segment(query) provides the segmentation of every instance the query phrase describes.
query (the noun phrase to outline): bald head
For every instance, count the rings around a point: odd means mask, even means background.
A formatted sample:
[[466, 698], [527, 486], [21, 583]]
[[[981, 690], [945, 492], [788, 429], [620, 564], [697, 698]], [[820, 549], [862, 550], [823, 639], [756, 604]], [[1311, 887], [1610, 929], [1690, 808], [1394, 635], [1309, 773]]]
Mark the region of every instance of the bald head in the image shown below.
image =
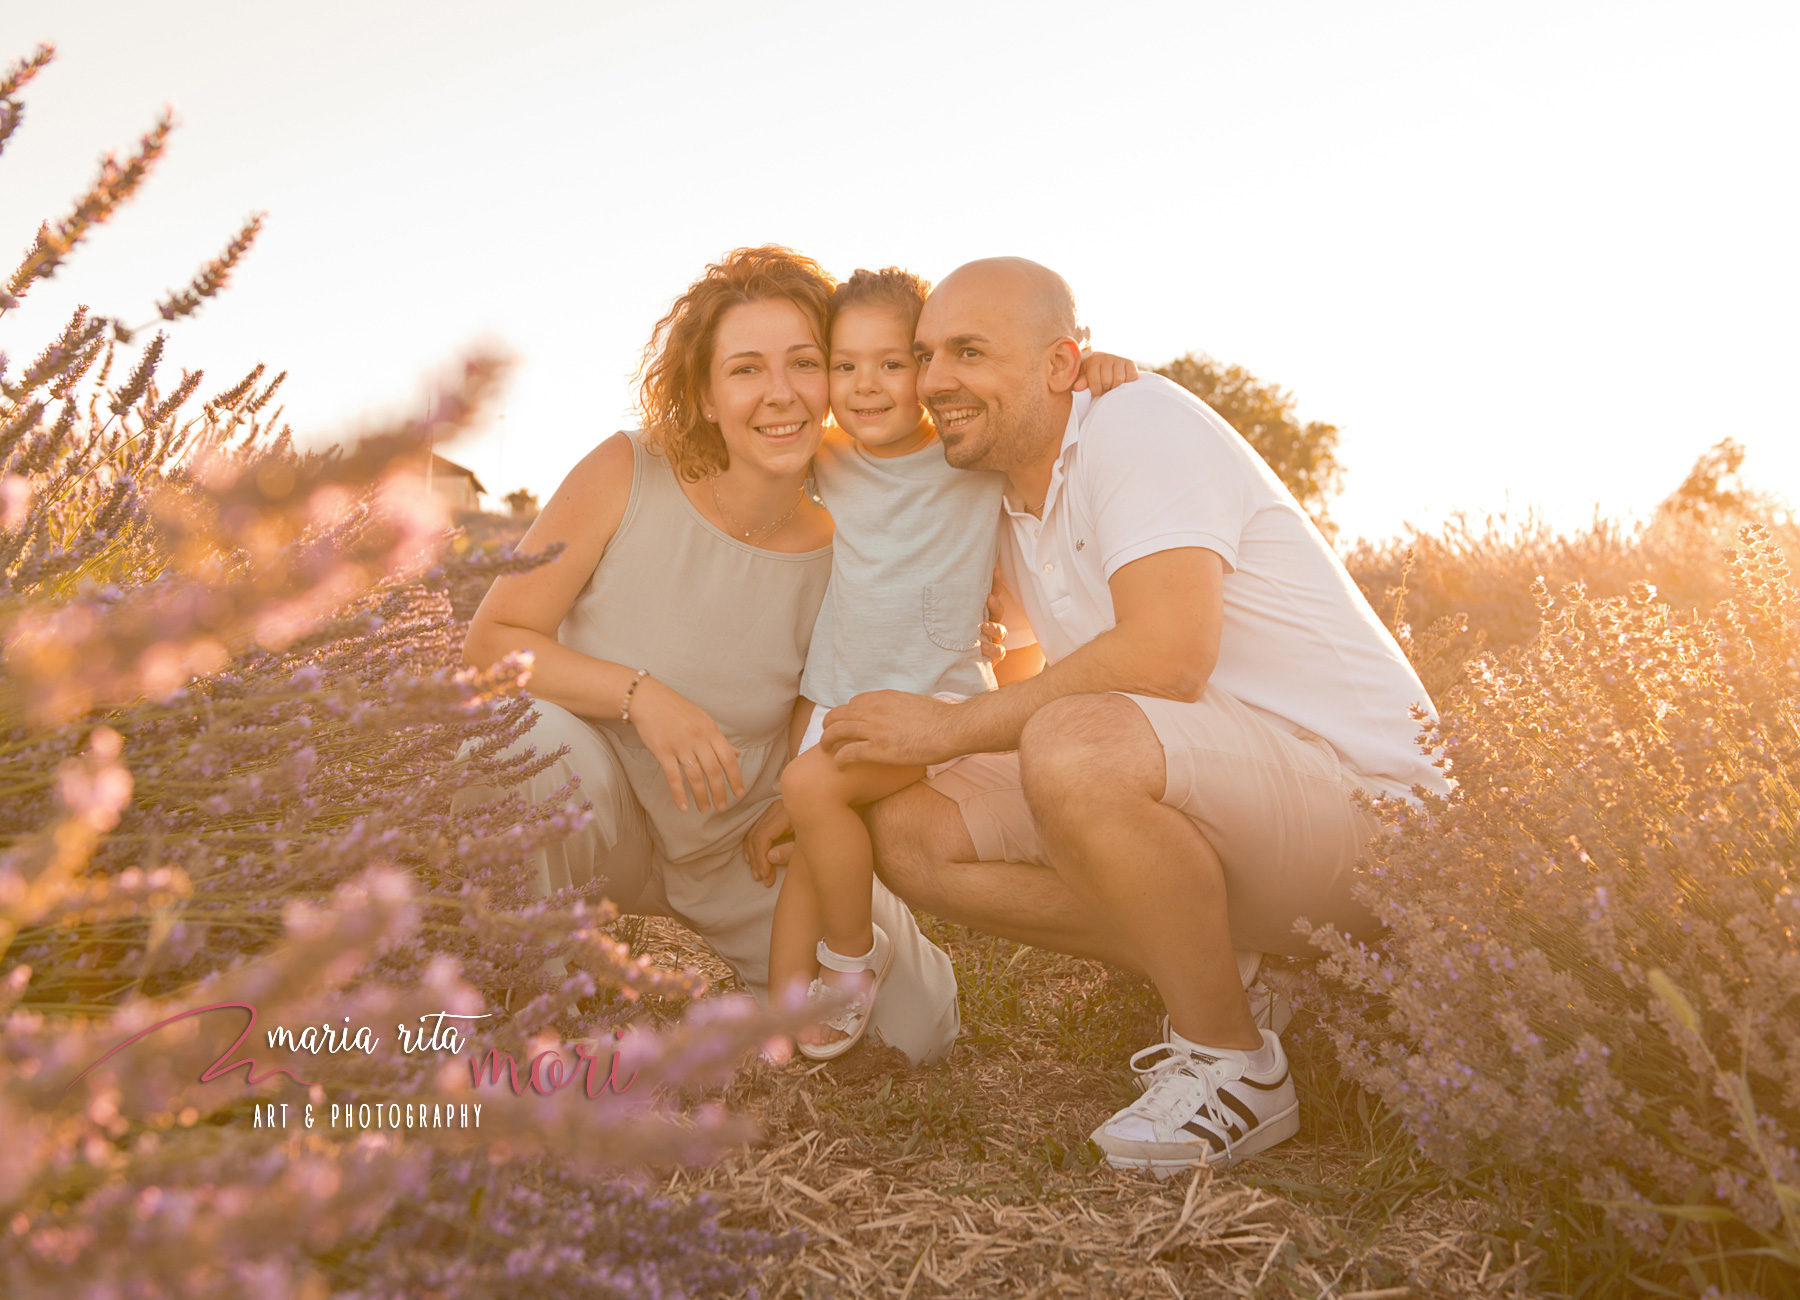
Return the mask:
[[1080, 358], [1074, 299], [1066, 281], [1046, 267], [1021, 257], [1002, 257], [970, 262], [951, 273], [928, 294], [915, 332], [915, 351], [920, 363], [918, 394], [932, 412], [950, 464], [958, 467], [1004, 470], [1055, 456], [1072, 406], [1071, 390], [1079, 375]]
[[1073, 292], [1063, 277], [1043, 265], [1026, 258], [1007, 256], [974, 260], [958, 268], [932, 291], [934, 296], [950, 292], [950, 296], [970, 294], [999, 309], [1016, 322], [1027, 327], [1031, 344], [1044, 347], [1064, 336], [1081, 341]]

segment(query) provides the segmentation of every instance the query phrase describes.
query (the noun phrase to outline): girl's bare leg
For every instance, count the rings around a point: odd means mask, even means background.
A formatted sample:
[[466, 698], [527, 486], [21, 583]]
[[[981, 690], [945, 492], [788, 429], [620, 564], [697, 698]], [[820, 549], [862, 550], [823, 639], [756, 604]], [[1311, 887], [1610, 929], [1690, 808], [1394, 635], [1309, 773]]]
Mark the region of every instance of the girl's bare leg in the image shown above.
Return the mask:
[[[795, 759], [782, 773], [783, 796], [797, 835], [794, 861], [804, 855], [821, 934], [832, 951], [853, 958], [873, 948], [871, 901], [874, 874], [872, 845], [858, 808], [912, 785], [924, 775], [923, 768], [860, 764], [839, 770], [822, 748], [815, 747]], [[813, 953], [808, 951], [807, 964], [827, 985], [859, 993], [873, 983], [873, 973], [819, 972]], [[840, 1031], [820, 1025], [802, 1031], [802, 1041], [821, 1046], [844, 1036]]]
[[816, 895], [806, 857], [797, 844], [788, 864], [773, 917], [769, 965], [769, 989], [772, 1006], [786, 1006], [790, 998], [803, 999], [812, 980], [817, 974], [816, 945], [823, 932], [819, 918]]

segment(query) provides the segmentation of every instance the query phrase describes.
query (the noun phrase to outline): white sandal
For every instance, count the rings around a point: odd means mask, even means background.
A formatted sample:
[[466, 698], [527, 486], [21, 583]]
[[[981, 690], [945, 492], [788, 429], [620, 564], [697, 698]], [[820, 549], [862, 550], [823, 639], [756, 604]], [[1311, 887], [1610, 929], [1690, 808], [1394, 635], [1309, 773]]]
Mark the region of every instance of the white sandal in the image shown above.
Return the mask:
[[[816, 952], [821, 966], [841, 973], [874, 972], [874, 980], [865, 991], [851, 996], [850, 1002], [835, 1015], [821, 1023], [844, 1034], [844, 1038], [825, 1044], [809, 1044], [797, 1041], [798, 1049], [803, 1056], [816, 1061], [828, 1061], [843, 1055], [856, 1045], [866, 1032], [878, 992], [891, 964], [893, 951], [889, 937], [879, 925], [872, 925], [874, 943], [869, 953], [860, 958], [846, 958], [830, 949], [823, 939], [819, 941]], [[815, 977], [809, 988], [809, 1000], [822, 1000], [828, 993], [841, 996], [843, 992]]]

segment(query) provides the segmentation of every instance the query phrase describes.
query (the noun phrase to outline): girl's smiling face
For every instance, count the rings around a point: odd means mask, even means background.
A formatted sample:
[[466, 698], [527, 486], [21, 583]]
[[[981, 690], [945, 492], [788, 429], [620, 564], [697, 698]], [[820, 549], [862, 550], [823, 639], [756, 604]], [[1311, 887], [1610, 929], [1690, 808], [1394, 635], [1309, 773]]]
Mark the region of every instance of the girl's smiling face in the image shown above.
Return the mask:
[[916, 394], [917, 365], [912, 352], [912, 333], [904, 316], [881, 304], [861, 304], [843, 309], [832, 322], [830, 355], [830, 398], [835, 422], [876, 456], [899, 456], [929, 443], [935, 431]]

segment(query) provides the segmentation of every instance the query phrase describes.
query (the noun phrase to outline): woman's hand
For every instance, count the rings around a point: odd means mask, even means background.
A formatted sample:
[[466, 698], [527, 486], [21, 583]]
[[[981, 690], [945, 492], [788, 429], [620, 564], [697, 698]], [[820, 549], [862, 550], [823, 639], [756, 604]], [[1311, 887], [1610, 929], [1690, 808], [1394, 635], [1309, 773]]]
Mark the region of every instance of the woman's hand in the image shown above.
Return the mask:
[[631, 718], [647, 748], [661, 767], [679, 811], [690, 811], [686, 787], [692, 787], [697, 801], [704, 796], [709, 810], [721, 810], [730, 802], [729, 795], [741, 798], [747, 790], [737, 763], [738, 752], [727, 740], [708, 713], [653, 677], [643, 677], [631, 701]]
[[1121, 384], [1136, 381], [1141, 375], [1133, 360], [1102, 352], [1095, 352], [1083, 359], [1078, 378], [1073, 386], [1076, 391], [1091, 389], [1095, 399]]
[[753, 878], [768, 887], [774, 886], [776, 869], [786, 863], [793, 853], [793, 827], [782, 800], [777, 797], [757, 820], [743, 838], [743, 852]]

